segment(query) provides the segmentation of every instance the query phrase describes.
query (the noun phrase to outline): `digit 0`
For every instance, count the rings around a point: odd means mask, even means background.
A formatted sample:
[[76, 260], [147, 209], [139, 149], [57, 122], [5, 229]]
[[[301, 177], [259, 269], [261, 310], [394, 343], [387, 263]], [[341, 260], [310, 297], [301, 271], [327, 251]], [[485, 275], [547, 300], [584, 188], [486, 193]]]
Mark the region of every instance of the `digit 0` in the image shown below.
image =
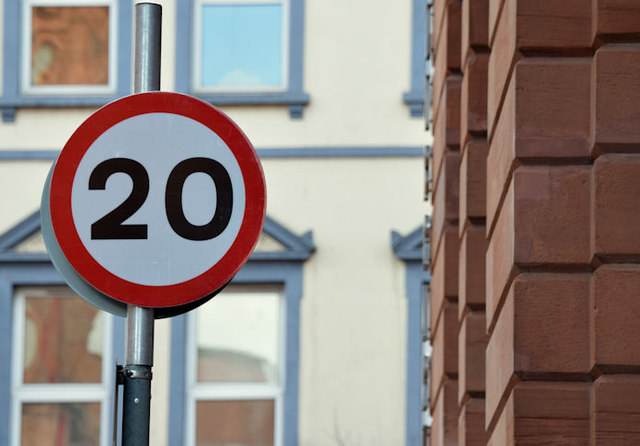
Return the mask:
[[[175, 233], [186, 239], [200, 241], [214, 238], [222, 233], [229, 224], [233, 202], [233, 194], [230, 176], [222, 164], [210, 158], [197, 157], [184, 160], [174, 167], [168, 178], [165, 196], [165, 206], [168, 220]], [[215, 212], [210, 221], [203, 225], [194, 225], [188, 221], [184, 214], [182, 199], [182, 192], [186, 180], [192, 173], [205, 173], [213, 180], [216, 189], [217, 201]]]

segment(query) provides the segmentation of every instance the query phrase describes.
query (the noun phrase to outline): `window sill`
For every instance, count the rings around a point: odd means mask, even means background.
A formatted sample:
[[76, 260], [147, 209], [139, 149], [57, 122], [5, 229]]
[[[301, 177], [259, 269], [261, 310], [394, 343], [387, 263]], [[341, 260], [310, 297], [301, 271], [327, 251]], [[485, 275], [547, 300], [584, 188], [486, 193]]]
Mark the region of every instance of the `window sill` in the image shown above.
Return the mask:
[[[121, 94], [111, 96], [96, 96], [52, 97], [24, 96], [16, 98], [0, 98], [0, 106], [3, 122], [15, 122], [18, 108], [31, 108], [100, 107], [119, 98]], [[305, 93], [286, 93], [222, 94], [199, 94], [194, 96], [218, 106], [233, 105], [288, 105], [291, 118], [298, 119], [303, 117], [303, 109], [310, 101], [309, 95]]]
[[78, 96], [72, 97], [67, 96], [63, 97], [30, 97], [24, 96], [16, 98], [6, 99], [0, 99], [0, 108], [2, 112], [2, 122], [11, 122], [15, 121], [17, 109], [22, 108], [45, 108], [49, 107], [53, 108], [70, 107], [101, 107], [121, 96], [115, 95], [112, 96], [90, 96], [82, 97]]
[[214, 105], [222, 106], [229, 105], [287, 105], [289, 108], [290, 117], [296, 119], [302, 118], [304, 106], [308, 105], [310, 101], [309, 95], [304, 93], [281, 92], [283, 93], [231, 93], [209, 94], [205, 93], [201, 94], [192, 93], [193, 95]]
[[422, 117], [424, 112], [424, 95], [423, 91], [413, 91], [408, 92], [403, 95], [403, 102], [409, 107], [410, 115], [413, 117]]

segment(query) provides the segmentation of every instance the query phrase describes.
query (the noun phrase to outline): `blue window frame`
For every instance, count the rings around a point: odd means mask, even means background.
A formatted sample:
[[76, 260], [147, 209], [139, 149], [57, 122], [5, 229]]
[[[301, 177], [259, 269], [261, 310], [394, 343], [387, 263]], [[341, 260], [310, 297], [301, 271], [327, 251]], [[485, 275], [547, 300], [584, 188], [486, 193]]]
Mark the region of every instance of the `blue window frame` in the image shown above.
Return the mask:
[[309, 103], [309, 96], [303, 92], [303, 56], [304, 0], [194, 0], [177, 2], [176, 91], [194, 95], [217, 105], [287, 105], [292, 118], [302, 118], [304, 105]]
[[411, 58], [411, 67], [410, 90], [403, 95], [403, 100], [409, 107], [411, 116], [416, 117], [423, 116], [425, 105], [425, 98], [429, 107], [430, 99], [425, 97], [425, 83], [430, 82], [424, 78], [428, 75], [427, 70], [427, 43], [430, 14], [427, 7], [427, 0], [412, 0], [412, 35]]
[[39, 289], [46, 299], [47, 290], [55, 289], [54, 295], [62, 295], [65, 300], [74, 294], [64, 286], [64, 282], [51, 263], [47, 254], [39, 250], [23, 249], [40, 232], [40, 215], [36, 212], [0, 237], [0, 354], [3, 360], [0, 366], [0, 444], [16, 445], [20, 434], [20, 418], [26, 406], [31, 405], [31, 409], [52, 409], [52, 405], [60, 408], [65, 405], [74, 406], [70, 413], [77, 413], [78, 409], [97, 402], [108, 407], [101, 407], [101, 422], [100, 445], [111, 444], [113, 404], [113, 374], [105, 372], [110, 365], [115, 366], [115, 358], [124, 358], [125, 334], [124, 319], [105, 314], [106, 325], [111, 327], [110, 334], [103, 340], [102, 381], [93, 385], [64, 383], [34, 384], [23, 383], [23, 378], [15, 374], [22, 371], [22, 361], [23, 347], [16, 340], [22, 336], [24, 325], [24, 314], [17, 311], [25, 308], [26, 296], [34, 296], [32, 305], [37, 304]]
[[425, 345], [425, 341], [428, 337], [426, 323], [428, 319], [424, 311], [429, 308], [428, 299], [428, 285], [431, 279], [430, 273], [423, 268], [423, 258], [427, 244], [424, 237], [425, 229], [421, 226], [404, 237], [395, 231], [391, 234], [392, 247], [397, 258], [405, 263], [405, 279], [406, 295], [408, 303], [407, 310], [407, 360], [406, 391], [406, 438], [405, 445], [410, 446], [421, 446], [423, 442], [423, 432], [425, 421], [429, 419], [426, 395], [428, 388], [423, 381], [425, 362], [429, 359], [425, 355], [429, 350]]
[[[3, 87], [0, 104], [3, 122], [10, 122], [15, 120], [17, 109], [39, 107], [99, 107], [131, 92], [132, 12], [132, 2], [125, 0], [70, 0], [66, 1], [46, 0], [4, 1]], [[42, 46], [35, 47], [38, 37], [32, 28], [36, 27], [38, 16], [45, 16], [55, 10], [67, 13], [74, 9], [108, 10], [108, 28], [103, 32], [108, 35], [106, 41], [92, 43], [83, 47], [91, 47], [99, 43], [107, 53], [108, 66], [105, 70], [106, 79], [97, 79], [86, 73], [78, 73], [73, 80], [56, 80], [55, 75], [48, 77], [45, 85], [36, 80], [42, 68], [42, 64], [50, 64], [55, 57], [56, 44], [68, 49], [69, 35], [66, 42], [56, 40], [56, 35], [52, 35], [49, 29], [44, 29]], [[58, 72], [65, 73], [65, 66], [60, 66]], [[96, 64], [92, 62], [86, 64], [88, 68]], [[71, 41], [82, 40], [72, 36]], [[78, 65], [73, 61], [61, 62], [68, 63]], [[60, 53], [69, 56], [69, 51]], [[89, 62], [91, 55], [85, 54]], [[69, 84], [77, 80], [78, 84]]]
[[[315, 249], [310, 231], [301, 236], [295, 235], [267, 216], [263, 230], [263, 249], [253, 253], [249, 261], [233, 279], [232, 285], [266, 286], [267, 291], [276, 289], [281, 291], [282, 304], [280, 321], [282, 332], [279, 358], [282, 378], [278, 381], [281, 386], [277, 391], [279, 418], [282, 425], [278, 428], [278, 446], [292, 446], [297, 444], [298, 430], [298, 399], [300, 304], [303, 292], [303, 264], [311, 256]], [[0, 363], [0, 444], [12, 445], [12, 405], [14, 405], [12, 376], [14, 368], [10, 358], [14, 358], [14, 305], [17, 299], [16, 292], [25, 288], [61, 286], [65, 283], [51, 263], [47, 254], [39, 249], [34, 251], [31, 246], [42, 247], [42, 240], [38, 241], [40, 228], [40, 214], [36, 212], [0, 237], [0, 356], [9, 359]], [[188, 338], [189, 314], [172, 318], [171, 357], [171, 372], [169, 445], [184, 445], [186, 426], [193, 425], [185, 418], [187, 399], [187, 351], [185, 347]], [[125, 319], [107, 315], [113, 323], [110, 363], [115, 365], [115, 357], [124, 358]], [[110, 444], [109, 433], [101, 440]], [[106, 425], [112, 425], [112, 419]]]
[[[298, 442], [298, 392], [299, 368], [300, 299], [303, 293], [303, 263], [313, 254], [314, 248], [310, 232], [298, 237], [272, 219], [267, 217], [262, 233], [275, 240], [282, 249], [257, 250], [232, 281], [230, 286], [250, 285], [254, 288], [276, 289], [281, 290], [283, 308], [281, 322], [281, 350], [280, 354], [281, 378], [278, 382], [277, 396], [272, 396], [270, 387], [253, 383], [237, 386], [243, 393], [238, 399], [276, 399], [275, 436], [276, 446], [295, 446]], [[189, 445], [188, 440], [194, 438], [194, 401], [220, 400], [221, 396], [215, 386], [206, 384], [195, 390], [193, 386], [193, 360], [188, 357], [197, 349], [193, 342], [195, 316], [188, 314], [171, 319], [171, 356], [169, 445], [174, 446]], [[223, 383], [220, 392], [230, 395], [226, 400], [232, 400], [237, 396], [228, 384]]]

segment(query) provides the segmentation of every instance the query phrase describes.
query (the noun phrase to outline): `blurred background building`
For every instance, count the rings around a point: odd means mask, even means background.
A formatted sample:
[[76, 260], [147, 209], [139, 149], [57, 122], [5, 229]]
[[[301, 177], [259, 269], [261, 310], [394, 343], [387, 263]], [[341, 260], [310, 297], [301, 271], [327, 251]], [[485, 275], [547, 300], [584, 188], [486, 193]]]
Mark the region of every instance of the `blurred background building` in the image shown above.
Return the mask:
[[[425, 0], [163, 0], [162, 89], [190, 94], [214, 103], [238, 123], [259, 151], [267, 183], [268, 216], [257, 251], [224, 292], [191, 314], [156, 321], [151, 440], [152, 445], [421, 445], [423, 440], [423, 372], [422, 285], [431, 278], [421, 267], [424, 218], [424, 155], [428, 137], [425, 131], [424, 94], [426, 33]], [[115, 363], [124, 359], [124, 319], [105, 314], [73, 295], [51, 265], [40, 236], [39, 208], [43, 183], [52, 163], [75, 128], [97, 108], [132, 91], [133, 2], [129, 0], [1, 0], [0, 63], [0, 191], [0, 445], [111, 445]]]

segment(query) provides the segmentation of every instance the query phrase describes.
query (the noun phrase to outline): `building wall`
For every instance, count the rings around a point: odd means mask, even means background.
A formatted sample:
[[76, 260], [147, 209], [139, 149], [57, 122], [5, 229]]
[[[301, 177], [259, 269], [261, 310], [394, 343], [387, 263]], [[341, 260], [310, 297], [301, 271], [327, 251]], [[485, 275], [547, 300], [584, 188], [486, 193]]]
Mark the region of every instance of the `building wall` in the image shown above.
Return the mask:
[[[391, 245], [391, 230], [407, 235], [421, 224], [427, 208], [420, 192], [424, 178], [422, 149], [428, 141], [422, 117], [412, 117], [401, 96], [411, 85], [412, 2], [306, 0], [304, 29], [304, 89], [311, 99], [300, 119], [291, 119], [287, 106], [227, 106], [221, 107], [243, 130], [260, 151], [267, 185], [267, 213], [297, 234], [312, 230], [316, 253], [305, 263], [300, 327], [299, 444], [307, 446], [336, 444], [397, 445], [406, 443], [407, 359], [407, 288], [404, 263], [395, 257]], [[43, 184], [55, 156], [78, 125], [96, 108], [18, 108], [13, 122], [0, 122], [0, 185], [4, 210], [0, 214], [0, 235], [39, 209]], [[154, 445], [168, 445], [170, 379], [173, 353], [170, 348], [171, 320], [156, 321], [151, 440]], [[176, 80], [176, 0], [163, 0], [162, 90], [173, 91]]]
[[640, 332], [628, 315], [638, 312], [638, 301], [630, 296], [638, 278], [638, 236], [634, 228], [640, 202], [636, 191], [640, 186], [637, 168], [640, 134], [640, 86], [637, 74], [640, 63], [640, 7], [636, 2], [599, 0], [543, 2], [519, 0], [434, 0], [434, 112], [433, 189], [431, 337], [433, 344], [431, 406], [433, 413], [432, 444], [633, 444], [640, 440], [628, 421], [637, 417], [640, 407], [634, 398], [638, 385], [638, 358], [632, 347]]

